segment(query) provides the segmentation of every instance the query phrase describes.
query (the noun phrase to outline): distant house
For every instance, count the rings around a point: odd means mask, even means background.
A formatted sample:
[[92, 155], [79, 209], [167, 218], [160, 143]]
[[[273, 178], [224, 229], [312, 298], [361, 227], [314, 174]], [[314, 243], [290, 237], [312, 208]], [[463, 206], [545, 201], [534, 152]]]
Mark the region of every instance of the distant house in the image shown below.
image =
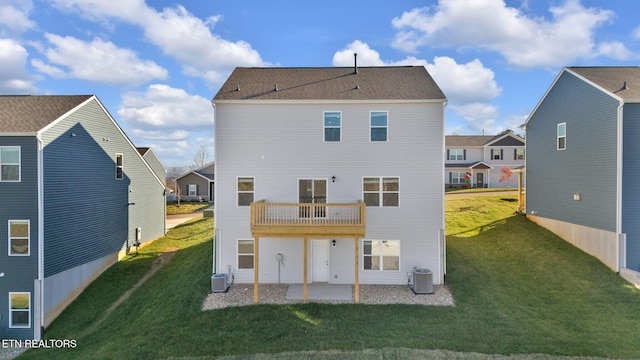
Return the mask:
[[182, 201], [198, 201], [213, 202], [215, 193], [214, 188], [215, 181], [214, 177], [215, 169], [215, 165], [213, 161], [199, 168], [187, 172], [175, 179], [176, 189], [179, 189], [179, 195]]
[[446, 147], [445, 162], [445, 187], [449, 188], [470, 186], [476, 188], [517, 187], [517, 180], [515, 175], [500, 182], [504, 167], [513, 170], [520, 168], [524, 165], [525, 153], [525, 140], [512, 132], [505, 134], [493, 136], [478, 135], [466, 136], [452, 135], [446, 136], [445, 143]]
[[599, 259], [609, 267], [637, 284], [640, 272], [640, 188], [637, 183], [640, 178], [640, 141], [640, 67], [566, 67], [558, 75], [526, 121], [527, 145], [526, 171], [528, 184], [526, 191], [527, 200], [526, 209], [529, 218], [554, 232], [569, 242]]
[[[444, 122], [445, 96], [423, 66], [406, 67], [319, 68], [236, 68], [214, 98], [216, 147], [216, 233], [214, 273], [232, 272], [237, 283], [309, 283], [354, 284], [357, 302], [359, 284], [407, 284], [415, 267], [432, 270], [434, 284], [443, 284], [445, 275], [444, 198], [442, 183], [444, 172]], [[253, 298], [258, 301], [257, 285]]]
[[89, 283], [133, 247], [157, 238], [165, 234], [164, 168], [151, 149], [136, 149], [95, 95], [78, 96], [0, 96], [0, 245], [0, 334], [3, 339], [41, 339], [42, 332]]

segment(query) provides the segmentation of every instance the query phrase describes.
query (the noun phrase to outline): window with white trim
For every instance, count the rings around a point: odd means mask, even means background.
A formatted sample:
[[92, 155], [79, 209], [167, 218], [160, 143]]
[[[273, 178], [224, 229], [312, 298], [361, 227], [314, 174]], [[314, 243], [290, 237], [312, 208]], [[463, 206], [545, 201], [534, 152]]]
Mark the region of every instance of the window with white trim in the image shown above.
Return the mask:
[[116, 153], [116, 166], [115, 171], [116, 179], [119, 180], [123, 179], [123, 154]]
[[523, 148], [518, 148], [516, 149], [515, 150], [515, 160], [524, 160], [525, 153], [525, 149]]
[[494, 160], [502, 160], [502, 149], [491, 149], [491, 159]]
[[449, 149], [448, 152], [448, 160], [464, 160], [464, 149]]
[[9, 235], [8, 240], [9, 241], [8, 252], [9, 256], [30, 256], [30, 220], [8, 220], [8, 230]]
[[255, 193], [255, 177], [237, 177], [237, 206], [248, 206], [254, 201]]
[[388, 111], [371, 111], [370, 114], [370, 142], [388, 142]]
[[451, 184], [463, 184], [465, 183], [465, 179], [464, 178], [466, 174], [465, 172], [451, 172]]
[[324, 142], [341, 142], [341, 112], [324, 112], [323, 118], [324, 138]]
[[7, 182], [20, 182], [21, 169], [20, 165], [21, 155], [21, 148], [18, 146], [0, 146], [0, 181]]
[[566, 148], [566, 123], [561, 123], [557, 124], [557, 150], [565, 150]]
[[399, 263], [400, 261], [400, 240], [363, 240], [363, 269], [366, 270], [391, 271], [396, 271], [400, 269]]
[[31, 294], [28, 292], [9, 292], [9, 328], [31, 328]]
[[364, 201], [367, 206], [386, 207], [399, 207], [399, 177], [363, 177], [363, 197]]
[[254, 239], [246, 240], [242, 240], [238, 240], [237, 247], [238, 260], [237, 265], [238, 269], [254, 269]]
[[188, 184], [188, 196], [197, 196], [197, 184]]

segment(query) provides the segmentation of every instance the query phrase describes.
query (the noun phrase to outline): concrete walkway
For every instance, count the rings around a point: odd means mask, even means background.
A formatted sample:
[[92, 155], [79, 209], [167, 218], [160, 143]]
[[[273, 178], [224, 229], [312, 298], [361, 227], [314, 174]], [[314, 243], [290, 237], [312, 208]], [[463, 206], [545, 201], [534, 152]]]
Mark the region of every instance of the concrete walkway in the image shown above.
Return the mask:
[[199, 218], [203, 218], [203, 213], [204, 212], [200, 211], [195, 213], [183, 214], [167, 215], [166, 220], [166, 229], [167, 231], [171, 229], [192, 219]]

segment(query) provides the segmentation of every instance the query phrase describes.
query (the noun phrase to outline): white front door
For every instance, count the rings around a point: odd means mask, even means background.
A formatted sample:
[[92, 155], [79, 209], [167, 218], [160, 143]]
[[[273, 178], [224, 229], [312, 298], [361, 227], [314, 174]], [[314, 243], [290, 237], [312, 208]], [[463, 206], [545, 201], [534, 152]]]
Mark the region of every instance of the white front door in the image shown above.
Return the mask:
[[311, 268], [311, 282], [329, 282], [329, 240], [322, 240], [312, 239], [311, 242]]

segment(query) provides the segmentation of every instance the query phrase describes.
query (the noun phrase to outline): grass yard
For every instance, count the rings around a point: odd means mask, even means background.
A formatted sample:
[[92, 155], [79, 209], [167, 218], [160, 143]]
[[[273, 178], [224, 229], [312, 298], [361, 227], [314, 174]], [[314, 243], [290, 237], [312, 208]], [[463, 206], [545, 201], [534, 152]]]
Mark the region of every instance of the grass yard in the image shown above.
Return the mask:
[[166, 207], [167, 215], [184, 214], [192, 213], [198, 211], [200, 211], [212, 206], [212, 203], [202, 202], [189, 202], [181, 201], [179, 206], [177, 201], [172, 201], [167, 203]]
[[[483, 354], [526, 354], [515, 358], [532, 359], [549, 358], [539, 354], [640, 359], [640, 292], [597, 261], [524, 218], [513, 214], [516, 204], [501, 198], [514, 199], [515, 195], [447, 198], [448, 266], [447, 282], [456, 300], [456, 307], [432, 307], [417, 305], [308, 304], [286, 305], [258, 305], [203, 312], [199, 309], [209, 289], [211, 259], [212, 219], [200, 219], [170, 231], [168, 236], [141, 250], [141, 255], [116, 264], [88, 288], [45, 332], [48, 339], [77, 339], [77, 349], [33, 349], [23, 354], [24, 359], [78, 358], [144, 359], [179, 357], [205, 359], [222, 356], [228, 359], [239, 359], [442, 358], [486, 358]], [[173, 246], [181, 248], [173, 258], [93, 331], [86, 332], [90, 325], [116, 299], [143, 275], [159, 252]]]

